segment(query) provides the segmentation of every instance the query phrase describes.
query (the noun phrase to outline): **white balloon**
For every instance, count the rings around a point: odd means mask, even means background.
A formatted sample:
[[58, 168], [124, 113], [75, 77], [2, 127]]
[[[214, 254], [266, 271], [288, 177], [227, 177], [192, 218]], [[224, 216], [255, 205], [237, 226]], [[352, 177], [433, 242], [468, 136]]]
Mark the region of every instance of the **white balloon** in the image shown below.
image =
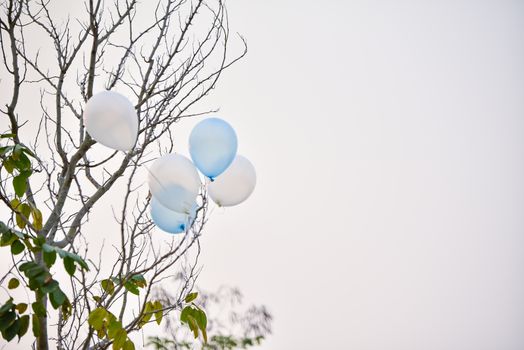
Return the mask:
[[102, 91], [92, 96], [88, 101], [85, 107], [83, 117], [86, 129], [93, 139], [102, 144], [115, 150], [128, 151], [132, 149], [136, 142], [138, 131], [138, 117], [134, 107], [126, 97], [116, 92], [110, 91]]
[[240, 155], [237, 155], [232, 164], [219, 176], [215, 180], [209, 184], [208, 191], [210, 196], [214, 202], [221, 206], [227, 207], [237, 205], [244, 201], [250, 196], [254, 189], [256, 184], [256, 175], [255, 168], [248, 159]]
[[150, 168], [148, 181], [151, 193], [162, 205], [174, 211], [188, 214], [191, 210], [198, 194], [201, 183], [197, 170], [191, 161], [187, 158], [181, 155], [175, 154], [167, 154], [155, 161]]

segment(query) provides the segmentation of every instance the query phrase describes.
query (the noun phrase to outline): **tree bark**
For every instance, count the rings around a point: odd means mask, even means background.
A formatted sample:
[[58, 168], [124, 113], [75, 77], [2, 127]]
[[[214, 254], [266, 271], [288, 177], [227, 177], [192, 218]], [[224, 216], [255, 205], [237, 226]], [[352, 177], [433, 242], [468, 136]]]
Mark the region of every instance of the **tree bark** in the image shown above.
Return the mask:
[[[40, 291], [36, 291], [35, 296], [36, 302], [40, 302], [42, 304], [45, 311], [45, 316], [38, 316], [39, 334], [37, 338], [37, 350], [49, 350], [48, 338], [47, 319], [48, 299], [46, 294]], [[43, 253], [40, 251], [35, 254], [35, 261], [39, 264], [45, 266], [43, 259]]]
[[41, 302], [44, 307], [46, 311], [46, 315], [42, 317], [38, 317], [38, 322], [40, 330], [40, 333], [37, 339], [37, 350], [48, 350], [49, 348], [48, 340], [47, 323], [47, 295], [42, 293], [36, 292], [36, 300]]

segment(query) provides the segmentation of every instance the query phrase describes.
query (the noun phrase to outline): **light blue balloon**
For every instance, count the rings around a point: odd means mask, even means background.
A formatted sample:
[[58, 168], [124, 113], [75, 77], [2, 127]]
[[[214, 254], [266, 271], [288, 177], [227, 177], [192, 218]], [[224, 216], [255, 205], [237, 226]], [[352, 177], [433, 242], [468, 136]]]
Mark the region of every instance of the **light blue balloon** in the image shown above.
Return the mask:
[[185, 232], [191, 225], [196, 215], [197, 205], [195, 202], [193, 206], [190, 214], [185, 214], [173, 211], [169, 209], [164, 206], [154, 197], [152, 197], [150, 207], [151, 205], [151, 217], [154, 223], [161, 229], [166, 232], [174, 234], [181, 233]]
[[236, 133], [230, 124], [219, 118], [208, 118], [198, 123], [193, 129], [189, 138], [189, 149], [192, 160], [201, 173], [213, 180], [215, 178], [226, 170], [233, 161], [236, 155], [238, 145]]

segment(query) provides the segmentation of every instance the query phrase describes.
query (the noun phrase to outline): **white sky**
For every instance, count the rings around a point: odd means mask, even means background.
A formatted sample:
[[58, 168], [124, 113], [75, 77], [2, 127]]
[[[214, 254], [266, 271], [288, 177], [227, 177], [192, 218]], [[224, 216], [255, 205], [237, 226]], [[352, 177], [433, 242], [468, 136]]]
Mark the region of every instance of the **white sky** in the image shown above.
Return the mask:
[[[239, 139], [239, 152], [249, 158], [257, 168], [258, 182], [253, 196], [239, 207], [214, 211], [202, 241], [204, 269], [198, 284], [209, 291], [222, 284], [238, 286], [251, 302], [266, 304], [275, 316], [274, 331], [261, 350], [317, 349], [400, 350], [515, 350], [524, 348], [524, 138], [524, 3], [519, 1], [371, 1], [228, 0], [231, 29], [245, 35], [249, 44], [249, 55], [224, 75], [213, 95], [202, 107], [221, 107], [219, 115], [235, 126]], [[180, 141], [178, 151], [187, 153], [187, 137], [196, 120], [183, 121], [175, 135]]]
[[236, 126], [240, 140], [240, 151], [253, 161], [258, 170], [258, 186], [249, 202], [212, 217], [204, 243], [204, 269], [200, 283], [207, 286], [224, 282], [237, 285], [254, 301], [267, 304], [275, 315], [274, 333], [262, 349], [334, 349], [445, 350], [524, 349], [524, 183], [524, 3], [517, 1], [233, 1], [228, 2], [232, 28], [248, 37], [249, 56], [226, 75], [213, 99], [222, 107], [221, 114]]

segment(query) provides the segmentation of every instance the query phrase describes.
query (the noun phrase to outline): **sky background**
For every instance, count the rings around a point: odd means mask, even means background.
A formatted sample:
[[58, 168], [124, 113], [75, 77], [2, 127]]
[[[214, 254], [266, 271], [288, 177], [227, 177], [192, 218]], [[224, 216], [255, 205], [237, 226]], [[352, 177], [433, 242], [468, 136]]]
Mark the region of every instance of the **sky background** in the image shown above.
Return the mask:
[[[241, 288], [248, 302], [267, 305], [274, 317], [273, 332], [260, 350], [320, 349], [399, 350], [519, 350], [524, 348], [524, 72], [524, 2], [500, 0], [382, 1], [228, 0], [230, 28], [248, 38], [249, 55], [225, 73], [216, 90], [200, 107], [221, 107], [218, 115], [233, 124], [239, 137], [239, 153], [250, 159], [257, 169], [258, 185], [250, 199], [237, 207], [214, 210], [202, 240], [200, 287], [211, 291], [224, 284]], [[174, 134], [177, 151], [187, 154], [187, 136], [199, 119], [183, 120]]]
[[205, 287], [226, 283], [239, 286], [250, 300], [267, 304], [275, 316], [274, 333], [261, 349], [460, 350], [524, 349], [524, 183], [524, 2], [512, 1], [231, 1], [228, 5], [232, 28], [248, 38], [249, 56], [225, 75], [213, 98], [221, 106], [221, 115], [231, 121], [239, 134], [240, 152], [252, 160], [258, 171], [258, 185], [252, 197], [242, 205], [214, 215], [203, 240], [203, 272], [199, 283]]

